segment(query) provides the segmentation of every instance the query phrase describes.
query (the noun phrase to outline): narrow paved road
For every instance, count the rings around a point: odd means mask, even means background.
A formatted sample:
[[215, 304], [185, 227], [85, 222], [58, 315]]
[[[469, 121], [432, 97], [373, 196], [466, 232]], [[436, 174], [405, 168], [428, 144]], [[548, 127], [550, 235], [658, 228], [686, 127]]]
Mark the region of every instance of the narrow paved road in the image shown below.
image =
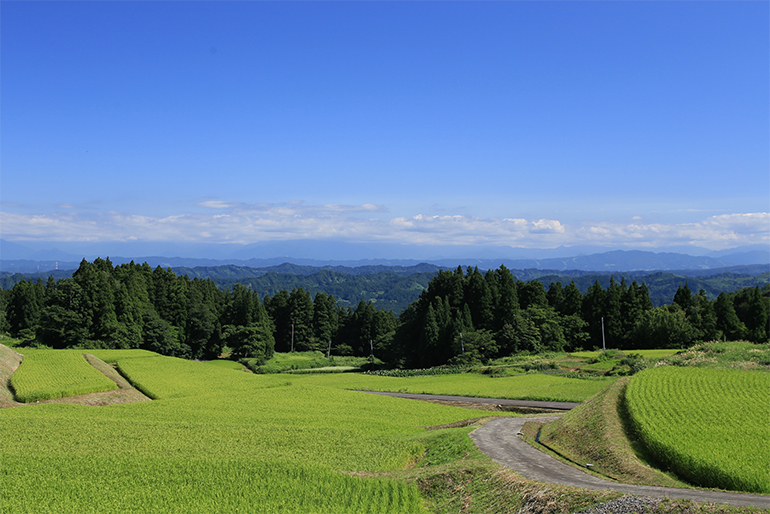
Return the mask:
[[[742, 507], [757, 507], [770, 510], [770, 495], [763, 495], [690, 489], [629, 485], [598, 478], [562, 462], [538, 450], [524, 441], [517, 435], [526, 421], [535, 421], [554, 420], [558, 417], [540, 417], [534, 418], [514, 417], [501, 417], [490, 421], [470, 434], [479, 449], [495, 461], [517, 472], [526, 478], [552, 484], [564, 485], [597, 490], [615, 490], [633, 495], [657, 498], [686, 499], [698, 502], [722, 503]], [[580, 404], [567, 402], [544, 402], [421, 394], [362, 391], [369, 393], [410, 399], [452, 401], [468, 403], [479, 403], [561, 410], [569, 410]]]
[[687, 499], [699, 502], [723, 503], [740, 507], [752, 506], [770, 509], [770, 495], [762, 495], [676, 488], [629, 485], [601, 479], [583, 472], [579, 469], [565, 464], [538, 450], [524, 441], [517, 435], [526, 421], [534, 420], [541, 421], [548, 418], [520, 418], [502, 417], [490, 421], [471, 433], [471, 437], [482, 452], [497, 462], [517, 472], [526, 478], [549, 483], [598, 490], [612, 489], [634, 495], [658, 498]]

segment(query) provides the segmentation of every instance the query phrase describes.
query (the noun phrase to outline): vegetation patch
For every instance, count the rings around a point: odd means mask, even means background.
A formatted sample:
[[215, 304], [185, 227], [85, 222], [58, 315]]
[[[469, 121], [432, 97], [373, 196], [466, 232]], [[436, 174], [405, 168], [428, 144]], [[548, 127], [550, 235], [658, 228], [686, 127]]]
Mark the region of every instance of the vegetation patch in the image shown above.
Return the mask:
[[[256, 359], [245, 359], [241, 362], [255, 373], [265, 374], [284, 373], [293, 373], [324, 368], [342, 368], [334, 371], [346, 371], [363, 368], [370, 365], [370, 360], [366, 357], [340, 356], [333, 356], [327, 359], [325, 355], [319, 351], [305, 351], [282, 353], [276, 352], [270, 359], [263, 363]], [[383, 366], [383, 362], [375, 358], [375, 365]]]
[[16, 372], [12, 375], [10, 384], [18, 401], [23, 403], [27, 403], [90, 393], [113, 390], [118, 388], [117, 384], [89, 364], [79, 350], [25, 350], [24, 357]]
[[688, 366], [718, 368], [727, 368], [756, 371], [770, 372], [770, 343], [758, 344], [745, 341], [730, 341], [726, 342], [715, 342], [701, 343], [663, 359], [664, 363], [676, 366]]
[[665, 366], [647, 370], [633, 377], [626, 389], [627, 408], [635, 429], [643, 442], [656, 459], [689, 481], [702, 486], [757, 493], [770, 493], [770, 422], [770, 374], [728, 369], [703, 369], [696, 367], [677, 367]]

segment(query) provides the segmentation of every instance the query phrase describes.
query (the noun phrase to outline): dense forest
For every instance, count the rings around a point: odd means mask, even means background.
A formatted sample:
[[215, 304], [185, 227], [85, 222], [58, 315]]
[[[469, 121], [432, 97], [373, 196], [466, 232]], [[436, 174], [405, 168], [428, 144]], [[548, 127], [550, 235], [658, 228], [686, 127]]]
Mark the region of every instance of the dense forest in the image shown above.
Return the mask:
[[[355, 308], [361, 301], [374, 303], [378, 310], [392, 310], [398, 315], [417, 299], [440, 270], [449, 270], [432, 264], [423, 264], [405, 267], [376, 265], [351, 267], [339, 266], [302, 266], [285, 263], [280, 265], [258, 268], [233, 265], [186, 267], [170, 267], [174, 273], [200, 279], [211, 279], [219, 289], [231, 289], [239, 283], [259, 293], [261, 299], [266, 295], [272, 296], [283, 290], [303, 289], [313, 296], [320, 291], [332, 295], [339, 306]], [[730, 293], [746, 287], [770, 284], [770, 265], [745, 265], [715, 270], [682, 270], [674, 272], [631, 271], [611, 273], [599, 273], [576, 270], [562, 271], [539, 269], [516, 269], [510, 271], [518, 281], [539, 280], [547, 289], [552, 282], [574, 283], [583, 294], [598, 280], [606, 289], [612, 276], [619, 281], [646, 283], [654, 307], [669, 304], [680, 285], [687, 281], [693, 291], [704, 290], [709, 299], [714, 300], [722, 292]], [[10, 289], [21, 280], [34, 281], [41, 277], [45, 282], [50, 275], [57, 279], [71, 278], [75, 270], [53, 270], [48, 272], [26, 273], [0, 272], [0, 289]]]
[[420, 295], [397, 317], [392, 310], [377, 309], [372, 302], [359, 301], [355, 308], [340, 305], [330, 291], [312, 294], [302, 287], [278, 290], [263, 296], [239, 282], [222, 289], [213, 280], [176, 274], [172, 270], [131, 263], [114, 266], [108, 259], [83, 260], [71, 277], [17, 281], [12, 288], [0, 291], [0, 330], [31, 344], [60, 348], [142, 348], [168, 355], [194, 359], [214, 358], [229, 348], [235, 357], [267, 359], [276, 351], [319, 350], [338, 355], [374, 355], [398, 367], [424, 367], [453, 363], [478, 362], [513, 353], [600, 347], [627, 349], [683, 347], [698, 341], [740, 338], [762, 343], [769, 338], [770, 285], [748, 287], [709, 299], [704, 289], [694, 293], [686, 282], [679, 284], [670, 304], [654, 307], [647, 284], [611, 278], [605, 287], [597, 280], [583, 293], [572, 280], [567, 286], [553, 280], [547, 288], [541, 280], [520, 281], [505, 266], [482, 273], [476, 268], [437, 271]]

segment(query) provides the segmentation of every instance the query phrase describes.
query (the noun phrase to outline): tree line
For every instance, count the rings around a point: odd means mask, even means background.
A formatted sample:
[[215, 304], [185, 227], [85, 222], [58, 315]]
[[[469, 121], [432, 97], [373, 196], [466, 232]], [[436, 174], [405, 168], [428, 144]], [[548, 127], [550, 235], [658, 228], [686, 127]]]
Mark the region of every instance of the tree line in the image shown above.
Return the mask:
[[558, 351], [597, 347], [628, 349], [685, 347], [697, 341], [732, 339], [767, 342], [770, 286], [747, 288], [709, 300], [703, 290], [693, 294], [686, 283], [680, 286], [670, 304], [654, 308], [646, 285], [611, 279], [606, 289], [597, 280], [583, 295], [573, 282], [564, 287], [558, 280], [546, 288], [539, 280], [520, 281], [504, 266], [482, 274], [477, 267], [438, 272], [421, 295], [398, 316], [361, 300], [355, 309], [339, 306], [333, 295], [319, 291], [313, 297], [301, 287], [264, 297], [240, 283], [223, 290], [211, 280], [179, 276], [169, 269], [131, 263], [115, 266], [106, 258], [83, 261], [71, 278], [19, 282], [0, 294], [0, 330], [29, 343], [58, 348], [142, 348], [169, 355], [192, 359], [214, 359], [228, 347], [234, 356], [266, 360], [276, 351], [330, 350], [334, 355], [374, 355], [394, 365], [413, 368], [455, 363], [483, 362], [496, 357], [522, 352]]

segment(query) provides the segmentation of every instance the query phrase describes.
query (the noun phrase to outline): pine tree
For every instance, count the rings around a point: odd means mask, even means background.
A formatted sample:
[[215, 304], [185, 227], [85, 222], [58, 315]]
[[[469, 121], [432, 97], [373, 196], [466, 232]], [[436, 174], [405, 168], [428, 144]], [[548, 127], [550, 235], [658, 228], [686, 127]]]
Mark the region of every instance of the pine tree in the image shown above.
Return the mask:
[[518, 297], [517, 284], [511, 272], [502, 264], [499, 269], [495, 271], [496, 279], [498, 285], [499, 299], [496, 309], [495, 317], [496, 321], [495, 325], [498, 332], [506, 325], [514, 326], [517, 314], [520, 308]]
[[564, 300], [561, 314], [568, 316], [575, 315], [580, 315], [582, 309], [583, 295], [572, 280], [569, 285], [565, 287], [564, 294]]
[[622, 348], [624, 338], [623, 323], [623, 319], [621, 309], [621, 301], [624, 291], [624, 287], [620, 285], [615, 281], [612, 275], [610, 279], [610, 284], [607, 291], [607, 296], [603, 313], [605, 328], [606, 345], [610, 348]]
[[588, 324], [587, 331], [590, 335], [589, 344], [599, 348], [602, 348], [602, 320], [606, 307], [607, 295], [597, 279], [593, 285], [589, 287], [583, 299], [582, 306], [582, 318]]
[[714, 303], [714, 310], [716, 317], [716, 329], [721, 332], [722, 338], [726, 340], [740, 340], [746, 337], [746, 327], [739, 319], [734, 308], [732, 298], [722, 291]]
[[564, 303], [566, 299], [565, 292], [561, 282], [557, 281], [558, 282], [551, 282], [546, 297], [548, 305], [560, 313], [563, 313], [564, 307]]
[[538, 280], [532, 280], [525, 283], [520, 281], [517, 285], [517, 291], [520, 308], [524, 310], [532, 306], [537, 307], [546, 307], [548, 304], [546, 297], [546, 291], [544, 285]]
[[684, 287], [680, 284], [674, 297], [672, 303], [680, 306], [682, 310], [686, 312], [692, 305], [692, 293], [686, 281]]
[[282, 290], [272, 297], [266, 296], [264, 300], [265, 309], [273, 323], [274, 336], [275, 342], [275, 351], [283, 353], [289, 352], [291, 348], [291, 323], [289, 303], [289, 294], [286, 290]]
[[493, 297], [485, 279], [476, 267], [468, 276], [467, 281], [467, 285], [464, 296], [465, 303], [469, 306], [474, 326], [480, 329], [489, 329], [493, 328], [494, 319], [493, 302]]
[[293, 326], [294, 342], [294, 349], [298, 351], [305, 351], [313, 349], [311, 347], [313, 332], [313, 303], [309, 293], [300, 287], [292, 290], [289, 296], [289, 314], [290, 322]]
[[768, 320], [768, 316], [759, 286], [752, 289], [749, 298], [747, 312], [747, 317], [745, 322], [747, 330], [748, 339], [753, 342], [758, 343], [762, 343], [767, 342], [768, 338], [766, 331], [766, 327]]

